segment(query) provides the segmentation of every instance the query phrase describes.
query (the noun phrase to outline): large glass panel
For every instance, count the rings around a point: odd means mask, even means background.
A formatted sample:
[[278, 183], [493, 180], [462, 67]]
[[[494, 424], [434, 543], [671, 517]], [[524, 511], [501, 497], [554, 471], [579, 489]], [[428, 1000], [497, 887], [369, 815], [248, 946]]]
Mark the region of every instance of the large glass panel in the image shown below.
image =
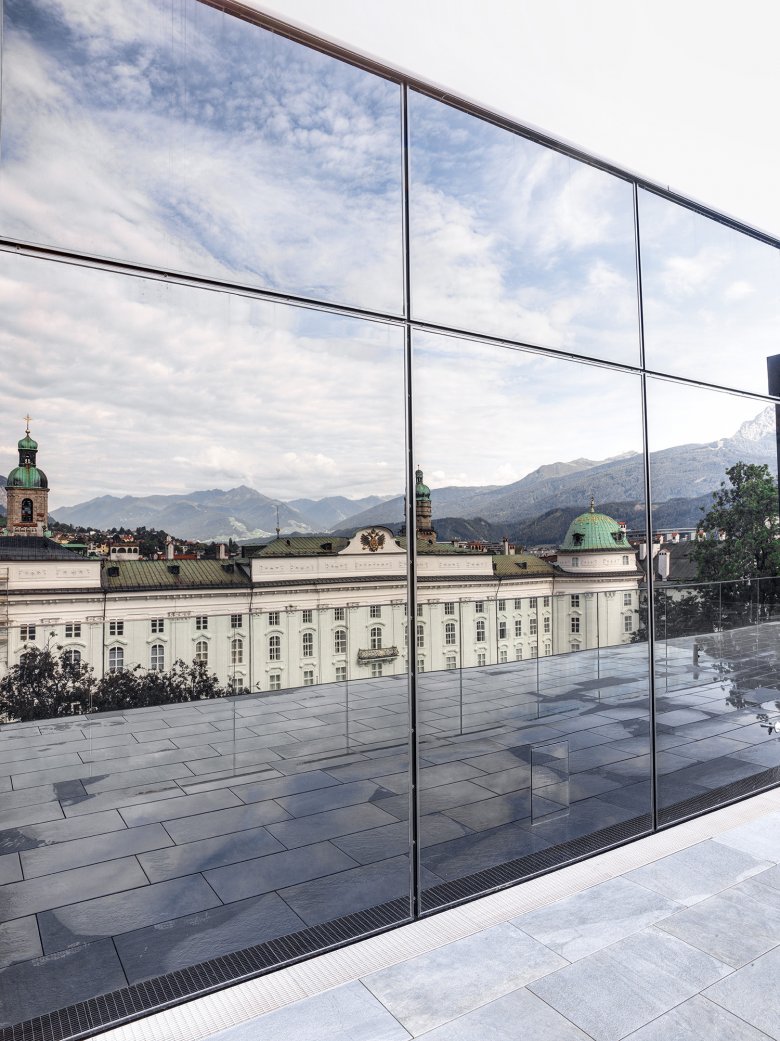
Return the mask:
[[9, 1025], [122, 986], [274, 940], [280, 945], [240, 964], [244, 973], [407, 918], [410, 912], [407, 666], [403, 635], [408, 553], [393, 532], [362, 521], [361, 515], [404, 487], [404, 350], [399, 328], [2, 253], [4, 380], [0, 392], [2, 473], [7, 474], [8, 534], [0, 539], [0, 848], [4, 855], [0, 891], [2, 1024]]
[[647, 830], [652, 823], [647, 622], [640, 601], [642, 579], [637, 547], [645, 540], [640, 377], [481, 343], [421, 334], [415, 338], [416, 446], [427, 466], [417, 482], [419, 624], [424, 634], [418, 649], [418, 712], [421, 723], [420, 772], [420, 835], [424, 907], [429, 909], [532, 873]]
[[412, 304], [415, 318], [619, 362], [639, 363], [633, 194], [631, 184], [414, 91], [410, 95], [411, 246]]
[[402, 306], [400, 87], [194, 0], [135, 0], [130, 4], [100, 0], [6, 0], [4, 6], [2, 148], [0, 172], [0, 227], [5, 235], [98, 255], [237, 281], [362, 307], [398, 312]]
[[777, 354], [780, 341], [780, 250], [649, 192], [639, 191], [639, 209], [646, 366], [652, 370], [764, 394], [767, 389], [767, 357]]
[[654, 598], [657, 779], [659, 822], [668, 823], [777, 782], [780, 777], [780, 745], [773, 724], [780, 719], [780, 660], [777, 647], [780, 559], [778, 517], [776, 407], [756, 399], [651, 379], [648, 383], [649, 446], [653, 502], [653, 539], [642, 550], [646, 568], [651, 558], [656, 581]]

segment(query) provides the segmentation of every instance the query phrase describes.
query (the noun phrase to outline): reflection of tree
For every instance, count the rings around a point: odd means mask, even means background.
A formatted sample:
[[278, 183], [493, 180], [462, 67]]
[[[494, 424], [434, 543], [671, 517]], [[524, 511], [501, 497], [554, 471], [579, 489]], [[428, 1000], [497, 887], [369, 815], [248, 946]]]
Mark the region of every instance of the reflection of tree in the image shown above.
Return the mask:
[[231, 691], [220, 686], [217, 676], [209, 673], [203, 662], [193, 662], [188, 665], [178, 659], [169, 671], [150, 671], [138, 666], [130, 670], [108, 674], [98, 681], [95, 677], [92, 667], [81, 661], [75, 662], [67, 653], [54, 653], [48, 648], [26, 648], [18, 662], [0, 682], [0, 716], [9, 721], [26, 721], [102, 711], [120, 710], [177, 703], [226, 696]]
[[740, 462], [726, 470], [727, 481], [722, 482], [719, 490], [713, 493], [713, 504], [703, 517], [702, 526], [709, 537], [696, 543], [693, 554], [701, 580], [722, 581], [771, 577], [780, 573], [780, 521], [778, 517], [778, 491], [776, 483], [767, 466]]

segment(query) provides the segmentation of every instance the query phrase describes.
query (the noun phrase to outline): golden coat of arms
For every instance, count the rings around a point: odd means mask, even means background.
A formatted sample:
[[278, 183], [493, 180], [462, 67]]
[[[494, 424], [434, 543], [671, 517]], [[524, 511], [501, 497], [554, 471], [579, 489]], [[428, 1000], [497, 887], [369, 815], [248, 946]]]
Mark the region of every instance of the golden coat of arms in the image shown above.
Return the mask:
[[362, 534], [360, 539], [363, 549], [373, 553], [383, 548], [385, 541], [385, 534], [374, 529]]

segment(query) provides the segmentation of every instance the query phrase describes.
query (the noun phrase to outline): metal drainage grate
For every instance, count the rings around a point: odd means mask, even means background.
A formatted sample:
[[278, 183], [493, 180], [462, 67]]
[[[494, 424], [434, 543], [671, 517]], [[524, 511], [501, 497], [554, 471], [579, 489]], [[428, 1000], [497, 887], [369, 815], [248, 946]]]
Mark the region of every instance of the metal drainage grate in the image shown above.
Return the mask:
[[422, 895], [422, 912], [438, 910], [445, 906], [545, 872], [569, 862], [603, 851], [607, 848], [652, 832], [652, 815], [647, 813], [578, 838], [533, 853], [506, 863], [425, 890]]
[[658, 826], [662, 827], [677, 823], [706, 811], [719, 808], [730, 802], [736, 801], [770, 788], [775, 787], [780, 783], [780, 768], [775, 767], [733, 782], [722, 787], [694, 796], [658, 810]]
[[74, 1041], [127, 1021], [235, 983], [239, 980], [259, 975], [339, 945], [411, 920], [409, 900], [401, 898], [359, 912], [187, 968], [129, 986], [9, 1027], [0, 1028], [0, 1041]]

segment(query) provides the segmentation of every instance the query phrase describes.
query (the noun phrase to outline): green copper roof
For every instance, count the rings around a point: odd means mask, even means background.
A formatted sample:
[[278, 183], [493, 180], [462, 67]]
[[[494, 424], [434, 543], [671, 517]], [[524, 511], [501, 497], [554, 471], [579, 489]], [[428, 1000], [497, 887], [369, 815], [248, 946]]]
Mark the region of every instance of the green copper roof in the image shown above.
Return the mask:
[[18, 449], [21, 451], [38, 451], [38, 443], [30, 437], [28, 432], [18, 443]]
[[48, 488], [48, 479], [43, 471], [34, 466], [19, 466], [10, 471], [6, 479], [6, 487], [11, 488], [15, 488], [44, 489]]
[[416, 469], [415, 476], [416, 485], [415, 492], [416, 498], [430, 498], [431, 494], [430, 489], [423, 481], [423, 473], [421, 469]]
[[630, 547], [625, 532], [617, 521], [607, 515], [595, 512], [594, 504], [591, 502], [591, 510], [578, 516], [572, 521], [560, 549], [569, 552], [603, 551]]
[[502, 578], [507, 577], [519, 578], [533, 576], [552, 576], [555, 570], [552, 565], [530, 554], [519, 553], [510, 555], [492, 555], [492, 561], [494, 574]]

